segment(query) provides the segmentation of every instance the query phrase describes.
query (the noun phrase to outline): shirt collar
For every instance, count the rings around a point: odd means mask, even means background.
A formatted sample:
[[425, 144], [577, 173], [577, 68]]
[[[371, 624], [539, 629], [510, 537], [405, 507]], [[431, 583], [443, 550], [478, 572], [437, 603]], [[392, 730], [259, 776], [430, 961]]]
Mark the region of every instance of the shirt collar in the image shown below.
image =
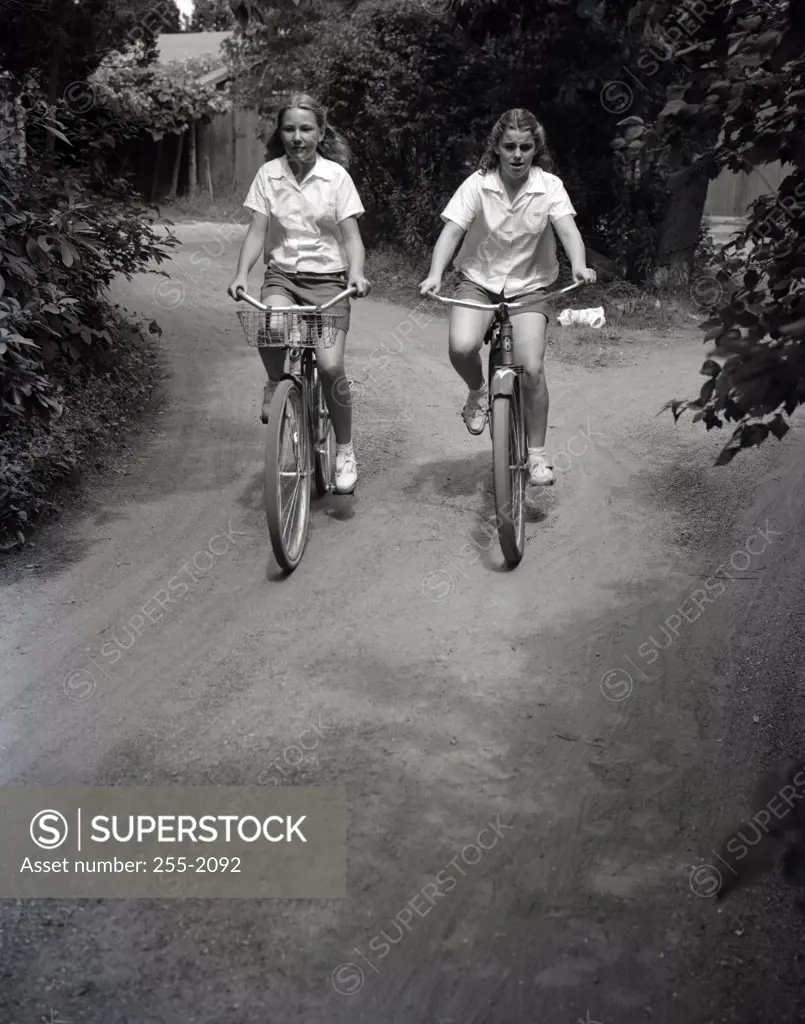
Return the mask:
[[[285, 178], [296, 183], [296, 179], [286, 155], [269, 163], [268, 176], [274, 179], [280, 179]], [[311, 170], [306, 176], [304, 180], [316, 177], [329, 181], [333, 179], [333, 171], [330, 165], [330, 161], [324, 159], [318, 153], [316, 162]]]
[[[526, 193], [533, 194], [546, 194], [547, 186], [542, 169], [538, 166], [530, 167], [528, 182], [520, 194]], [[498, 168], [482, 176], [482, 189], [503, 194], [505, 191]]]

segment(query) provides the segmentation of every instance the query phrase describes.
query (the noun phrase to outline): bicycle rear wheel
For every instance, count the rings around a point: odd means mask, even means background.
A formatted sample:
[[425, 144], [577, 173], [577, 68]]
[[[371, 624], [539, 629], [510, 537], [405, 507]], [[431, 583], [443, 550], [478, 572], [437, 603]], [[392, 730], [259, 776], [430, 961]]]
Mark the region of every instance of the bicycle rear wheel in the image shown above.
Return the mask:
[[504, 558], [511, 568], [517, 566], [523, 557], [525, 540], [525, 515], [524, 510], [525, 492], [526, 446], [524, 424], [518, 387], [511, 396], [499, 395], [493, 400], [490, 424], [492, 434], [494, 494], [498, 537]]
[[310, 512], [311, 482], [310, 464], [311, 460], [309, 428], [305, 420], [301, 389], [295, 381], [285, 377], [278, 385], [270, 404], [265, 453], [264, 482], [267, 523], [273, 551], [279, 565], [286, 571], [293, 571], [301, 560], [307, 540]]
[[314, 385], [312, 390], [315, 397], [315, 407], [313, 414], [315, 444], [314, 455], [314, 476], [316, 491], [319, 498], [323, 497], [332, 490], [336, 463], [336, 441], [334, 429], [325, 401], [320, 379], [314, 368]]

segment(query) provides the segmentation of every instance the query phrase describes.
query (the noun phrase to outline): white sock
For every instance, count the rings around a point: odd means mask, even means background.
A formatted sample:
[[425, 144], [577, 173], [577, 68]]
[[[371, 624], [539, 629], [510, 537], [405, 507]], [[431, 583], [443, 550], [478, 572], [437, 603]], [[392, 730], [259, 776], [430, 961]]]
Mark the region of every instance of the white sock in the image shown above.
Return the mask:
[[480, 389], [474, 390], [476, 389], [470, 389], [470, 393], [476, 396], [481, 396], [485, 394], [488, 390], [486, 381], [484, 381]]
[[351, 441], [346, 444], [337, 444], [336, 446], [337, 454], [345, 454], [349, 453], [353, 451], [353, 442]]
[[545, 451], [544, 446], [539, 447], [535, 447], [529, 446], [528, 451], [529, 456], [533, 455], [538, 456], [545, 456]]

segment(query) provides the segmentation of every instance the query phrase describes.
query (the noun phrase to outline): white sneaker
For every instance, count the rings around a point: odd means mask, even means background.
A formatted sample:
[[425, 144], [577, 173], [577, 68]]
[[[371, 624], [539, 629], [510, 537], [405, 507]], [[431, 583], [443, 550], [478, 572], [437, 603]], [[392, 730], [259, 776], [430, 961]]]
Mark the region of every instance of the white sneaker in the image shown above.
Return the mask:
[[532, 486], [548, 486], [554, 484], [555, 478], [552, 467], [548, 463], [544, 455], [529, 452], [528, 461], [529, 481]]
[[483, 432], [488, 414], [488, 391], [486, 387], [483, 392], [479, 395], [470, 391], [461, 413], [462, 417], [469, 432], [474, 435], [478, 435]]
[[335, 490], [342, 494], [352, 494], [357, 482], [357, 465], [354, 450], [344, 452], [337, 451], [336, 457], [335, 480]]

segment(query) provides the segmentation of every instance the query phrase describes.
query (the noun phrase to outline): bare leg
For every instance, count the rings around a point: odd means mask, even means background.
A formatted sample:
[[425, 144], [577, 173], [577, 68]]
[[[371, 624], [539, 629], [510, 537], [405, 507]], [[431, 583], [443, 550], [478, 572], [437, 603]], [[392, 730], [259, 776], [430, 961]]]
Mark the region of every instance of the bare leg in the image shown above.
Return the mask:
[[449, 334], [449, 352], [451, 363], [470, 390], [479, 390], [484, 382], [482, 363], [480, 354], [484, 336], [494, 314], [490, 312], [462, 307], [451, 307]]
[[523, 366], [525, 370], [523, 391], [525, 416], [529, 448], [544, 448], [546, 436], [549, 407], [549, 395], [544, 369], [544, 361], [547, 320], [543, 313], [521, 313], [512, 318], [515, 362]]
[[345, 347], [346, 333], [338, 330], [334, 345], [316, 350], [316, 359], [324, 397], [333, 424], [337, 445], [348, 445], [352, 439], [352, 423], [351, 392], [345, 373]]
[[[269, 379], [274, 382], [281, 379], [283, 373], [286, 355], [286, 349], [277, 347], [260, 347], [258, 350]], [[266, 306], [286, 306], [295, 304], [288, 296], [281, 293], [270, 293], [260, 299]]]

